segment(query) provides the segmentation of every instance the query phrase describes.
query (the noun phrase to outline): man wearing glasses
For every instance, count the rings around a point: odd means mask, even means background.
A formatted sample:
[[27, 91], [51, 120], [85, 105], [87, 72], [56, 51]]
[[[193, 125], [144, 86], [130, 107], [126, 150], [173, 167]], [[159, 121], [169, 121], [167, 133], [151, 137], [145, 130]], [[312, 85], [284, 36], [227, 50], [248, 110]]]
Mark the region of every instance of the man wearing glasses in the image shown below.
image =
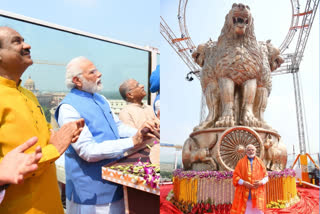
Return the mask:
[[122, 109], [119, 115], [119, 119], [126, 124], [132, 127], [137, 128], [141, 126], [145, 121], [150, 120], [157, 120], [157, 119], [153, 110], [151, 106], [147, 105], [142, 102], [143, 99], [146, 95], [144, 88], [145, 87], [134, 79], [130, 79], [125, 81], [120, 85], [119, 90], [120, 93], [124, 100], [128, 102], [126, 106]]
[[66, 81], [67, 87], [71, 89], [70, 93], [65, 97], [56, 110], [55, 117], [58, 122], [59, 126], [79, 118], [84, 118], [85, 122], [85, 127], [77, 142], [67, 148], [65, 157], [67, 212], [71, 214], [84, 213], [114, 213], [119, 214], [124, 213], [123, 191], [122, 186], [102, 179], [101, 172], [103, 166], [119, 158], [128, 149], [143, 142], [143, 137], [155, 137], [152, 134], [143, 132], [143, 135], [141, 131], [144, 127], [156, 132], [160, 125], [155, 121], [147, 121], [138, 130], [123, 124], [112, 112], [108, 101], [101, 95], [96, 93], [102, 89], [101, 74], [90, 60], [84, 57], [78, 57], [71, 60], [67, 66], [66, 77]]

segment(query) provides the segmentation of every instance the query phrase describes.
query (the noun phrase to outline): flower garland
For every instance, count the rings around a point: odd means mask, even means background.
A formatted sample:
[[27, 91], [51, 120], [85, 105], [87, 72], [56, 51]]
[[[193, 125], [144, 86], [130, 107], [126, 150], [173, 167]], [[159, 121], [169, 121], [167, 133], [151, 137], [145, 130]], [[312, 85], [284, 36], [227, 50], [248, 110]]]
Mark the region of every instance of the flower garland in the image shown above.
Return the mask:
[[184, 213], [191, 214], [225, 214], [230, 213], [230, 212], [232, 205], [233, 204], [222, 204], [214, 205], [209, 198], [206, 202], [196, 203], [190, 203], [182, 201], [181, 202], [177, 201], [173, 198], [169, 201], [171, 201], [173, 205], [175, 205], [178, 209]]
[[282, 171], [270, 171], [268, 172], [268, 176], [271, 178], [288, 177], [294, 177], [296, 176], [296, 172], [292, 169], [285, 169]]
[[278, 201], [273, 201], [266, 205], [267, 208], [286, 208], [288, 203], [288, 201], [284, 200], [276, 200]]
[[178, 169], [173, 172], [173, 176], [175, 177], [184, 178], [188, 178], [190, 179], [195, 177], [200, 178], [214, 178], [218, 180], [224, 179], [228, 179], [232, 178], [233, 174], [233, 172], [229, 171], [191, 171], [185, 171], [181, 169]]
[[148, 162], [144, 163], [140, 161], [140, 158], [139, 161], [133, 164], [113, 166], [109, 167], [112, 169], [120, 171], [124, 174], [131, 174], [136, 176], [143, 177], [145, 183], [149, 185], [153, 188], [159, 188], [160, 174], [160, 167], [154, 164], [152, 164]]
[[[214, 178], [218, 180], [224, 179], [228, 179], [232, 178], [233, 174], [233, 172], [231, 171], [185, 171], [182, 169], [178, 169], [173, 172], [173, 176], [175, 177], [184, 178], [195, 178], [193, 177], [202, 178]], [[294, 177], [296, 176], [296, 172], [292, 169], [285, 169], [282, 171], [268, 171], [268, 175], [270, 178], [289, 177]]]

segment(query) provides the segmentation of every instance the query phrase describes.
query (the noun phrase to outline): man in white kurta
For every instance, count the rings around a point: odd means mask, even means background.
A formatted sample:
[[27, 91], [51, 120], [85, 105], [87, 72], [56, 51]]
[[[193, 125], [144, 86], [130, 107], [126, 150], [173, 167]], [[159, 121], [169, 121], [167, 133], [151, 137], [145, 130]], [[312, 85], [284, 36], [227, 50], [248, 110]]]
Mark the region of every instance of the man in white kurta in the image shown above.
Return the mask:
[[139, 130], [125, 125], [112, 113], [109, 103], [103, 96], [97, 93], [102, 88], [101, 79], [101, 74], [90, 60], [83, 57], [78, 57], [70, 61], [67, 67], [66, 78], [67, 85], [71, 90], [58, 107], [55, 115], [59, 125], [75, 120], [81, 117], [85, 119], [85, 126], [77, 142], [68, 148], [65, 161], [66, 171], [66, 185], [67, 207], [67, 213], [73, 214], [82, 213], [111, 213], [119, 214], [124, 213], [123, 195], [121, 186], [111, 182], [106, 181], [101, 178], [101, 167], [110, 162], [120, 157], [128, 149], [142, 142], [144, 137], [141, 132], [141, 129], [146, 127], [154, 131], [154, 127], [150, 122], [146, 122]]

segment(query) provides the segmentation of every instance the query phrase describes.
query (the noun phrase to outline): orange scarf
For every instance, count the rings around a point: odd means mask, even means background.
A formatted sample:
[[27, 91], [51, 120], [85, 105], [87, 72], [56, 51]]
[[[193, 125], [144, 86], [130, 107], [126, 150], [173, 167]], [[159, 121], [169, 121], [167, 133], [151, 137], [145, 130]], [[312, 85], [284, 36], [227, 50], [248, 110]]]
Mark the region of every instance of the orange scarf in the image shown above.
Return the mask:
[[[245, 213], [247, 200], [249, 195], [249, 190], [243, 185], [239, 185], [238, 182], [241, 179], [248, 182], [252, 184], [256, 181], [260, 181], [267, 176], [267, 171], [261, 159], [257, 157], [253, 158], [252, 169], [251, 171], [251, 164], [249, 160], [246, 156], [241, 159], [237, 164], [233, 174], [233, 183], [236, 188], [235, 192], [234, 199], [232, 206], [231, 213], [237, 214], [241, 214]], [[251, 189], [251, 198], [253, 207], [258, 209], [264, 211], [266, 206], [265, 193], [265, 187], [264, 185], [255, 189]]]

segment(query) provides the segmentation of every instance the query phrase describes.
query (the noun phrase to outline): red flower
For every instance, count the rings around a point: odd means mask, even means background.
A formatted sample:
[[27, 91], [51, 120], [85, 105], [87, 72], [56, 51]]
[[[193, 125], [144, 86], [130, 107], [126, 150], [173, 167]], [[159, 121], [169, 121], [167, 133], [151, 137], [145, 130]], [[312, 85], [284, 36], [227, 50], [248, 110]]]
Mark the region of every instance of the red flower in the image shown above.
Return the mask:
[[214, 212], [216, 208], [214, 204], [212, 204], [211, 207], [212, 211]]
[[223, 212], [224, 214], [227, 213], [227, 204], [223, 204], [222, 207]]
[[208, 202], [205, 206], [205, 210], [208, 211], [210, 208], [210, 204]]
[[200, 207], [196, 206], [192, 208], [191, 212], [192, 214], [196, 214], [198, 212], [199, 208]]
[[232, 207], [232, 204], [229, 204], [228, 207], [228, 211], [230, 211]]
[[205, 206], [204, 203], [201, 203], [200, 206], [201, 209], [204, 209]]
[[217, 213], [219, 214], [223, 213], [220, 211], [222, 211], [222, 207], [221, 204], [218, 204], [216, 208], [217, 208]]

